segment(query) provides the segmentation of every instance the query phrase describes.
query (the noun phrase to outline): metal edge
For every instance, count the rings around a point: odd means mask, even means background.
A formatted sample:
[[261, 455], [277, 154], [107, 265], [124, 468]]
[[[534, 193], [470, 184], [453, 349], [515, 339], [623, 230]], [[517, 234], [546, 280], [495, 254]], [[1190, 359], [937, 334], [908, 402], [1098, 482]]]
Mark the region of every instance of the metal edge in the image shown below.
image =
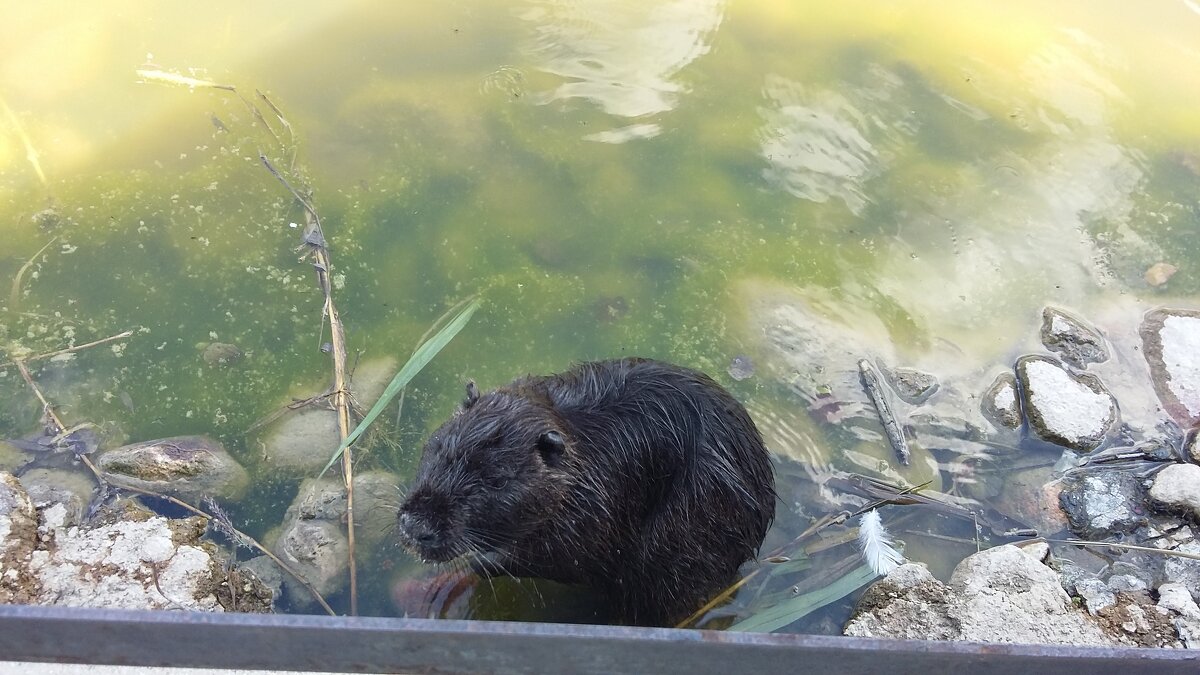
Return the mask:
[[883, 640], [834, 636], [744, 633], [607, 626], [384, 618], [161, 612], [8, 605], [0, 607], [0, 660], [98, 664], [350, 672], [490, 673], [621, 673], [776, 672], [782, 667], [802, 667], [806, 670], [889, 675], [918, 672], [924, 675], [959, 674], [967, 667], [972, 675], [1005, 675], [1097, 673], [1200, 673], [1200, 652], [1168, 649], [1111, 648]]

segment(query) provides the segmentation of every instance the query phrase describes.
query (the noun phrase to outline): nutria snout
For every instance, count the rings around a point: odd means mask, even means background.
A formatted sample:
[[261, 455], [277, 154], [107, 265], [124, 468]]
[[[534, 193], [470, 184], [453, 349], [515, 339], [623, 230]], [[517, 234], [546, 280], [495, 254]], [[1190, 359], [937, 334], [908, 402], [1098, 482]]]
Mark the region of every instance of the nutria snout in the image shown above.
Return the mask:
[[405, 546], [428, 563], [468, 558], [480, 572], [538, 577], [591, 586], [611, 597], [621, 621], [660, 625], [681, 619], [735, 579], [739, 565], [754, 556], [774, 515], [775, 493], [769, 455], [747, 411], [731, 395], [703, 373], [661, 362], [633, 358], [580, 364], [558, 375], [525, 377], [482, 395], [471, 384], [461, 408], [428, 439], [410, 492], [398, 515], [398, 531]]

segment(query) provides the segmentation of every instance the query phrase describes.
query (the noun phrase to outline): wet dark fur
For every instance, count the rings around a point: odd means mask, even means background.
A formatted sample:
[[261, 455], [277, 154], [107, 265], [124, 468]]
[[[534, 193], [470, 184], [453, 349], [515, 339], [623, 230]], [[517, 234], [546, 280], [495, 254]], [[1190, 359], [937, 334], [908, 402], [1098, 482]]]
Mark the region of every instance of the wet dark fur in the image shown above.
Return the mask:
[[464, 407], [428, 439], [413, 488], [399, 513], [399, 532], [406, 545], [425, 560], [443, 562], [470, 555], [481, 569], [592, 586], [612, 598], [620, 621], [661, 626], [682, 619], [735, 580], [739, 565], [754, 556], [774, 515], [775, 495], [770, 458], [745, 408], [705, 374], [664, 363], [639, 358], [581, 364], [559, 375], [523, 378], [482, 396], [470, 385]]

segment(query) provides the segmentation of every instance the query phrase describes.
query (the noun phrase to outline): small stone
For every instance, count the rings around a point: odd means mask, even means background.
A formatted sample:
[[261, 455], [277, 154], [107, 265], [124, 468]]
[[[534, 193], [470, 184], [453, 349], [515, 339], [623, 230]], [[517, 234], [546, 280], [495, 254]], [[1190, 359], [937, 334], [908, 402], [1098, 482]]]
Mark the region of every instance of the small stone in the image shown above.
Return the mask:
[[749, 378], [755, 373], [754, 364], [748, 356], [740, 355], [732, 359], [727, 371], [731, 378], [738, 382]]
[[240, 361], [244, 355], [242, 351], [235, 345], [227, 343], [213, 342], [204, 347], [201, 356], [203, 361], [209, 366], [222, 367], [230, 366]]
[[940, 386], [938, 379], [932, 374], [911, 368], [884, 368], [884, 373], [891, 387], [898, 397], [907, 403], [914, 405], [919, 405], [925, 402], [937, 392]]
[[1127, 574], [1120, 574], [1109, 577], [1106, 585], [1114, 592], [1133, 592], [1144, 591], [1149, 588], [1148, 584], [1144, 581], [1136, 576]]
[[1105, 362], [1109, 357], [1109, 352], [1102, 335], [1094, 328], [1084, 323], [1081, 319], [1057, 308], [1045, 307], [1042, 316], [1041, 341], [1046, 348], [1060, 355], [1063, 360], [1076, 367], [1082, 368], [1091, 363]]
[[[339, 524], [321, 520], [298, 520], [285, 530], [274, 547], [276, 553], [294, 572], [302, 577], [324, 596], [340, 590], [348, 580], [349, 555], [348, 542]], [[291, 576], [286, 576], [283, 583], [292, 602], [302, 607], [308, 606], [316, 602], [311, 593]]]
[[1148, 285], [1155, 287], [1164, 285], [1179, 269], [1175, 266], [1166, 262], [1158, 262], [1147, 269], [1144, 275], [1144, 279]]
[[1090, 614], [1094, 616], [1104, 609], [1116, 604], [1116, 595], [1104, 582], [1096, 578], [1082, 578], [1075, 583], [1075, 593], [1082, 599]]
[[1139, 481], [1135, 476], [1119, 471], [1109, 471], [1096, 473], [1069, 475], [1061, 480], [1063, 487], [1060, 496], [1060, 503], [1067, 516], [1072, 530], [1087, 539], [1100, 539], [1115, 534], [1129, 533], [1146, 523], [1147, 515], [1142, 507], [1142, 488]]
[[1155, 391], [1167, 412], [1183, 427], [1188, 428], [1200, 425], [1200, 311], [1160, 309], [1148, 313], [1140, 329], [1144, 356], [1148, 362]]
[[1149, 491], [1150, 498], [1162, 506], [1191, 510], [1196, 517], [1200, 517], [1200, 465], [1187, 463], [1169, 465], [1156, 474]]
[[60, 526], [75, 525], [81, 521], [95, 490], [95, 479], [80, 472], [60, 469], [36, 468], [23, 474], [20, 480], [36, 507], [43, 511], [54, 505], [61, 505], [64, 510], [64, 519]]
[[1051, 551], [1048, 543], [1040, 541], [1017, 546], [1025, 555], [1029, 555], [1039, 562], [1046, 563], [1049, 559]]
[[1006, 371], [998, 375], [981, 397], [981, 411], [986, 418], [1000, 428], [1017, 429], [1022, 425], [1021, 412], [1017, 392], [1017, 386], [1016, 379], [1012, 372]]
[[1049, 536], [1068, 528], [1068, 520], [1060, 505], [1060, 497], [1063, 482], [1053, 479], [1053, 473], [1048, 466], [1036, 469], [1011, 473], [1006, 479], [1002, 490], [994, 501], [995, 508], [1001, 513], [1027, 526], [1035, 528], [1041, 536]]
[[1091, 375], [1070, 373], [1055, 360], [1040, 356], [1024, 356], [1017, 361], [1016, 369], [1021, 388], [1023, 405], [1031, 431], [1041, 439], [1079, 451], [1089, 451], [1099, 446], [1117, 424], [1117, 403], [1099, 379]]

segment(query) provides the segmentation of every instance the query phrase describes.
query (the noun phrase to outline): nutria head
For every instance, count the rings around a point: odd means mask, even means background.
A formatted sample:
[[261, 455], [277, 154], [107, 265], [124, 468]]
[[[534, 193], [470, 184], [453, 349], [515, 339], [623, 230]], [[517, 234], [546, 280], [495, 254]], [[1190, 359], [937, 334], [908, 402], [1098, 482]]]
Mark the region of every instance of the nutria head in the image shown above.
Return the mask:
[[469, 555], [491, 553], [514, 554], [514, 545], [534, 534], [556, 513], [566, 492], [565, 459], [571, 451], [569, 437], [546, 400], [505, 388], [481, 396], [472, 382], [467, 384], [467, 397], [455, 415], [430, 436], [424, 448], [415, 480], [398, 516], [398, 531], [402, 542], [413, 553], [426, 561], [445, 562]]

